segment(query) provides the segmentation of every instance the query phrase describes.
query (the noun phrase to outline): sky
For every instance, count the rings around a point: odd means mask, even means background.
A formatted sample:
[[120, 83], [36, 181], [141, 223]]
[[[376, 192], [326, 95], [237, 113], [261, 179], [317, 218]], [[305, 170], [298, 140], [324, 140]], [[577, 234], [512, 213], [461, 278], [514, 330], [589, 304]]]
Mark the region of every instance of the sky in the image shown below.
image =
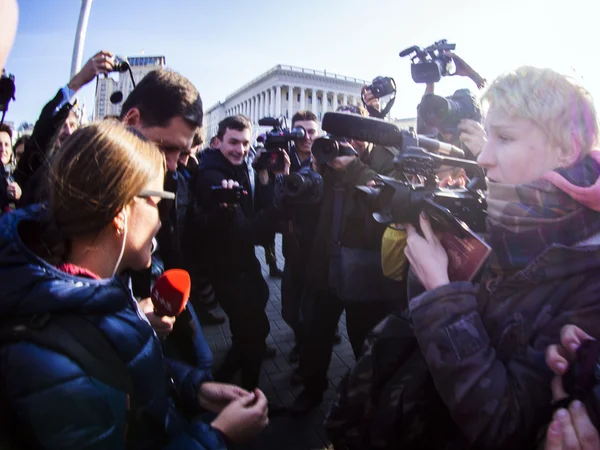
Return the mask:
[[[596, 99], [600, 99], [600, 74], [599, 37], [596, 28], [600, 11], [600, 2], [592, 0], [308, 0], [291, 2], [267, 0], [93, 0], [84, 49], [83, 63], [101, 49], [109, 50], [120, 56], [165, 55], [168, 67], [188, 77], [198, 89], [207, 109], [249, 81], [278, 64], [291, 65], [370, 80], [379, 75], [395, 77], [399, 93], [391, 116], [399, 118], [413, 117], [424, 87], [413, 82], [410, 75], [410, 61], [397, 55], [404, 48], [414, 45], [424, 47], [444, 38], [456, 45], [456, 52], [489, 81], [503, 72], [526, 64], [552, 68], [580, 79]], [[80, 0], [19, 0], [20, 18], [15, 43], [5, 68], [16, 77], [16, 101], [11, 103], [5, 119], [18, 125], [23, 121], [35, 122], [42, 108], [69, 79], [75, 34], [81, 5]], [[459, 88], [477, 89], [470, 80], [459, 77], [446, 77], [436, 86], [436, 94], [449, 95]], [[94, 82], [79, 93], [89, 115], [93, 109]]]

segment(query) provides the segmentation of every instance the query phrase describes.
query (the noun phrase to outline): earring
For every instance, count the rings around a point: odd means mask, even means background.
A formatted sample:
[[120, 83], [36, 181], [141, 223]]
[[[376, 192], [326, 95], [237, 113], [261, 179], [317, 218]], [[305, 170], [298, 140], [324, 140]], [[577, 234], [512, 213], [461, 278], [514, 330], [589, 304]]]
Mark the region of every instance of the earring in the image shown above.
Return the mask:
[[123, 234], [123, 230], [122, 228], [118, 228], [117, 231], [117, 233], [119, 236]]

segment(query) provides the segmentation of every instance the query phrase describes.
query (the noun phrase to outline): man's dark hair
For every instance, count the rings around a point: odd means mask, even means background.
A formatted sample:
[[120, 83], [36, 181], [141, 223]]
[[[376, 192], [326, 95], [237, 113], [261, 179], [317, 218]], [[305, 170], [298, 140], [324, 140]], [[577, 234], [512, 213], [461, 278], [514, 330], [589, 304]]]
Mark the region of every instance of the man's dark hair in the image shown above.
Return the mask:
[[220, 122], [219, 122], [217, 135], [216, 135], [219, 140], [222, 140], [225, 134], [227, 129], [230, 129], [238, 131], [243, 131], [246, 129], [252, 130], [252, 124], [249, 119], [249, 118], [243, 115], [236, 115], [227, 117]]
[[0, 127], [0, 132], [5, 132], [8, 134], [12, 145], [12, 137], [13, 135], [12, 130], [10, 126], [6, 124], [1, 124]]
[[122, 120], [132, 108], [137, 108], [140, 112], [140, 118], [145, 126], [155, 126], [166, 127], [173, 118], [181, 117], [193, 126], [202, 127], [203, 115], [203, 107], [201, 98], [196, 88], [187, 78], [173, 71], [163, 69], [159, 69], [150, 72], [140, 81], [124, 102], [120, 116]]
[[294, 127], [294, 124], [298, 121], [313, 121], [317, 123], [318, 125], [318, 119], [316, 115], [312, 112], [307, 110], [302, 110], [295, 113], [292, 118], [292, 127]]

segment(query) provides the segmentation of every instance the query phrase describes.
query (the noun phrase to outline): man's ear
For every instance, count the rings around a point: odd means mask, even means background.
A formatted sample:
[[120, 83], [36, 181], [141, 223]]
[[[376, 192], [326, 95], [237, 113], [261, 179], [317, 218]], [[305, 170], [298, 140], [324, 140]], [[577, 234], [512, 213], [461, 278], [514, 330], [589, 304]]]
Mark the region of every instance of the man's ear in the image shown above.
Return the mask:
[[141, 128], [142, 124], [141, 117], [139, 109], [138, 109], [134, 107], [129, 110], [126, 114], [122, 121], [124, 124], [135, 128]]

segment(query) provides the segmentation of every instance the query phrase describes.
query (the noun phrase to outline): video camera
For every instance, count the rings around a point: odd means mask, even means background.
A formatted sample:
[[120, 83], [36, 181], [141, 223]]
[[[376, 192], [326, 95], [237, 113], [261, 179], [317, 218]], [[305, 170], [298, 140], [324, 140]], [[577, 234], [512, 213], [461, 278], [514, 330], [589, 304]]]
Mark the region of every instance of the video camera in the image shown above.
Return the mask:
[[11, 100], [15, 100], [15, 93], [16, 89], [15, 84], [15, 77], [11, 74], [7, 74], [4, 68], [0, 77], [0, 113], [2, 113], [0, 120], [0, 124], [4, 123], [4, 118]]
[[417, 46], [410, 47], [400, 52], [399, 57], [405, 57], [409, 56], [411, 59], [411, 74], [414, 82], [419, 83], [432, 83], [439, 82], [441, 77], [455, 74], [455, 65], [453, 59], [444, 52], [448, 51], [455, 50], [456, 44], [449, 44], [445, 39], [436, 42], [432, 45], [424, 49]]
[[230, 189], [219, 186], [211, 186], [212, 199], [215, 203], [220, 204], [226, 204], [230, 205], [239, 204], [241, 199], [243, 195], [246, 195], [245, 189], [241, 186]]
[[327, 164], [339, 156], [358, 156], [358, 154], [354, 148], [350, 144], [346, 142], [345, 138], [338, 138], [331, 135], [327, 135], [314, 140], [311, 149], [313, 155], [319, 165]]
[[290, 148], [290, 142], [297, 139], [303, 139], [306, 135], [305, 129], [301, 127], [290, 129], [282, 127], [282, 122], [277, 118], [266, 117], [259, 120], [259, 126], [270, 126], [274, 128], [256, 140], [263, 145], [257, 146], [256, 151], [264, 147], [265, 151], [253, 163], [255, 170], [263, 170], [267, 169], [271, 170], [280, 171], [284, 169], [285, 165], [285, 159], [283, 151], [289, 154]]
[[314, 204], [320, 202], [324, 189], [322, 176], [307, 166], [297, 172], [286, 176], [284, 180], [283, 186], [285, 198], [294, 204]]
[[[424, 210], [429, 213], [435, 225], [444, 230], [451, 230], [459, 237], [466, 233], [466, 225], [476, 232], [485, 230], [486, 208], [485, 190], [487, 189], [484, 171], [472, 161], [426, 152], [425, 148], [433, 152], [465, 156], [461, 150], [451, 145], [417, 135], [413, 130], [402, 130], [394, 124], [377, 119], [338, 113], [326, 113], [323, 119], [322, 128], [337, 135], [366, 141], [381, 145], [398, 147], [401, 151], [394, 159], [394, 166], [404, 174], [404, 180], [381, 176], [379, 185], [375, 187], [360, 186], [356, 188], [366, 194], [367, 201], [373, 211], [373, 216], [379, 223], [418, 223], [419, 214]], [[439, 188], [435, 177], [439, 170], [447, 166], [462, 168], [470, 175], [471, 180], [466, 188], [458, 189]]]
[[444, 97], [432, 94], [426, 94], [422, 99], [418, 109], [418, 115], [427, 127], [434, 127], [440, 132], [447, 133], [458, 134], [458, 126], [461, 120], [466, 119], [471, 119], [481, 123], [482, 118], [481, 109], [475, 96], [467, 89], [459, 89], [452, 96]]

